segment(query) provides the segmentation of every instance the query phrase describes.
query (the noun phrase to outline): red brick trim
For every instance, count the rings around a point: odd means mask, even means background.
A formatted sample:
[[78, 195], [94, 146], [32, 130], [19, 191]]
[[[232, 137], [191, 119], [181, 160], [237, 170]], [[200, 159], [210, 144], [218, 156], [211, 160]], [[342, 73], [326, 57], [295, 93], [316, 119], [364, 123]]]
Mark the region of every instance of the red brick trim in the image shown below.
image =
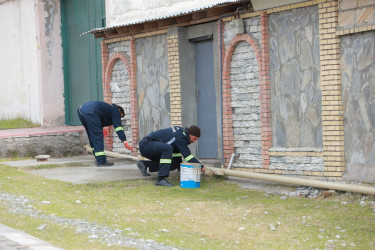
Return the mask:
[[269, 70], [270, 62], [269, 35], [268, 16], [268, 12], [263, 12], [260, 17], [261, 17], [261, 39], [262, 53], [261, 66], [259, 74], [260, 80], [260, 105], [261, 125], [261, 129], [262, 151], [263, 168], [269, 168], [269, 161], [270, 159], [269, 150], [272, 146], [272, 133], [271, 110], [271, 83]]
[[133, 150], [132, 154], [137, 156], [137, 149], [136, 145], [138, 144], [139, 140], [139, 132], [138, 111], [138, 107], [137, 84], [137, 79], [136, 75], [137, 69], [137, 62], [136, 57], [137, 59], [135, 44], [135, 39], [133, 35], [130, 41], [130, 72], [130, 86], [131, 119], [131, 128], [132, 134]]
[[[268, 79], [264, 76], [265, 72], [264, 67], [269, 64], [263, 65], [262, 56], [266, 54], [262, 51], [255, 38], [254, 38], [248, 34], [241, 34], [234, 37], [227, 46], [224, 58], [222, 78], [223, 76], [223, 87], [222, 85], [223, 93], [223, 134], [224, 162], [228, 163], [232, 154], [234, 153], [233, 117], [231, 102], [231, 64], [233, 53], [237, 45], [241, 42], [247, 42], [254, 50], [259, 66], [260, 88], [260, 101], [262, 132], [262, 146], [263, 168], [268, 168], [269, 162], [268, 148], [263, 146], [268, 144], [268, 140], [265, 136], [263, 125], [268, 123], [264, 121], [270, 121], [270, 113], [267, 113], [267, 108], [269, 109], [270, 104], [269, 103], [270, 99], [266, 100], [269, 95], [266, 90], [270, 91], [268, 86], [266, 86], [264, 79]], [[265, 69], [268, 70], [268, 66]]]

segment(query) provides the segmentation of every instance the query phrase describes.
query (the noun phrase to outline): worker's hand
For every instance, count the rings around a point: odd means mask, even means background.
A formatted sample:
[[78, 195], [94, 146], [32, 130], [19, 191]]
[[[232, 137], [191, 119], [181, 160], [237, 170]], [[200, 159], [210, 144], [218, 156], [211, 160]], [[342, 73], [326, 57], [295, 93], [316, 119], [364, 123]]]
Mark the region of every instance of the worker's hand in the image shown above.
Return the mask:
[[110, 134], [109, 133], [108, 129], [103, 129], [103, 136], [106, 137]]
[[214, 175], [214, 172], [209, 168], [207, 168], [204, 173], [205, 173], [206, 176], [210, 177]]
[[130, 144], [126, 141], [124, 143], [125, 148], [131, 151], [132, 151], [132, 148]]
[[205, 166], [202, 165], [201, 171], [203, 172], [207, 171], [206, 170]]

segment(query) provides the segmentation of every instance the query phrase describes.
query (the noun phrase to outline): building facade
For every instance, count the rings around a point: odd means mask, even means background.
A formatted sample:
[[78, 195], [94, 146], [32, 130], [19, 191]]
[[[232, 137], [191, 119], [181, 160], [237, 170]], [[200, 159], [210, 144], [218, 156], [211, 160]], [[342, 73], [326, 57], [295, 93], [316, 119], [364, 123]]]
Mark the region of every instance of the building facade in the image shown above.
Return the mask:
[[[128, 109], [131, 122], [127, 125], [134, 147], [144, 135], [154, 130], [174, 125], [185, 126], [196, 124], [205, 126], [201, 140], [206, 140], [217, 153], [215, 157], [227, 166], [232, 156], [236, 156], [232, 167], [242, 171], [306, 176], [313, 178], [351, 179], [372, 182], [375, 176], [375, 144], [373, 139], [375, 126], [374, 99], [375, 92], [374, 67], [374, 4], [370, 1], [357, 1], [313, 0], [259, 10], [242, 4], [234, 6], [236, 11], [212, 7], [202, 12], [198, 11], [173, 17], [166, 17], [158, 20], [91, 31], [96, 37], [103, 37], [102, 46], [103, 72], [105, 100], [123, 104]], [[200, 122], [200, 116], [209, 117], [213, 112], [197, 101], [197, 92], [204, 87], [199, 85], [199, 69], [195, 66], [201, 52], [199, 48], [204, 41], [211, 41], [213, 48], [212, 62], [213, 86], [209, 91], [215, 101], [216, 118], [212, 118], [208, 123]], [[117, 142], [109, 139], [107, 145], [113, 145], [114, 150], [121, 150]], [[208, 147], [198, 144], [196, 151], [198, 157], [206, 153], [199, 147]], [[209, 138], [203, 138], [206, 130], [212, 130]], [[194, 18], [200, 15], [206, 17], [195, 23]], [[210, 21], [210, 15], [217, 17]]]

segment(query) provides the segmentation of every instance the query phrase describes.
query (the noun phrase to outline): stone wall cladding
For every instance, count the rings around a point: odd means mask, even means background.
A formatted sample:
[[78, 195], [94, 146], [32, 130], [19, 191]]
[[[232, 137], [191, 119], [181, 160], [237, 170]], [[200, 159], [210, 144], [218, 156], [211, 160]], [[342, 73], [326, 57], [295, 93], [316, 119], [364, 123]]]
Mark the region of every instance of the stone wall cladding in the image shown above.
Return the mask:
[[139, 137], [142, 138], [153, 131], [170, 126], [170, 96], [169, 77], [168, 66], [167, 35], [164, 34], [135, 39], [135, 47], [137, 58], [137, 68], [136, 70], [138, 105]]
[[375, 12], [374, 14], [375, 6], [375, 2], [372, 0], [340, 0], [339, 3], [338, 27], [338, 30], [352, 29], [354, 28], [367, 26], [375, 24]]
[[[125, 116], [122, 120], [123, 125], [125, 134], [128, 142], [132, 144], [131, 128], [130, 95], [130, 90], [129, 85], [130, 81], [128, 71], [123, 61], [121, 60], [117, 60], [112, 70], [112, 77], [110, 83], [111, 90], [112, 94], [112, 102], [122, 107], [125, 112]], [[113, 145], [112, 151], [122, 153], [129, 152], [125, 148], [123, 144], [114, 131], [113, 134]]]
[[375, 31], [368, 32], [345, 36], [341, 37], [341, 54], [342, 86], [342, 95], [344, 111], [345, 143], [345, 154], [346, 164], [348, 166], [345, 176], [354, 179], [361, 179], [372, 183], [375, 178], [374, 166], [375, 158]]
[[260, 123], [259, 74], [258, 63], [254, 51], [247, 42], [240, 42], [234, 50], [231, 65], [231, 93], [232, 101], [231, 105], [233, 109], [233, 119], [234, 145], [235, 151], [238, 156], [238, 162], [233, 165], [235, 167], [242, 167], [261, 168], [262, 166], [261, 147], [262, 149]]
[[131, 51], [130, 44], [130, 40], [124, 40], [120, 41], [111, 43], [108, 43], [108, 54], [109, 58], [113, 56], [114, 53], [119, 52], [123, 54], [126, 57], [130, 59]]
[[[130, 87], [131, 83], [130, 74], [130, 62], [131, 48], [129, 39], [107, 44], [107, 51], [108, 59], [105, 66], [105, 71], [104, 80], [105, 84], [104, 89], [104, 101], [117, 104], [123, 108], [125, 112], [125, 116], [122, 121], [127, 140], [131, 144], [133, 140], [132, 136], [131, 115], [131, 108]], [[107, 150], [121, 153], [125, 153], [129, 152], [125, 149], [123, 144], [118, 137], [112, 126], [110, 128], [111, 135], [106, 138], [106, 146]]]
[[319, 17], [317, 6], [302, 8], [291, 11], [286, 11], [269, 15], [270, 57], [271, 90], [272, 94], [272, 120], [273, 146], [278, 147], [297, 148], [301, 147], [322, 148], [321, 96], [320, 85], [319, 38]]
[[[223, 87], [223, 100], [224, 104], [223, 108], [224, 116], [224, 157], [228, 162], [232, 153], [236, 153], [239, 157], [238, 161], [234, 164], [235, 167], [256, 168], [262, 167], [262, 147], [261, 138], [259, 84], [259, 71], [258, 62], [256, 58], [256, 52], [260, 56], [259, 51], [255, 51], [253, 47], [254, 43], [258, 44], [261, 36], [260, 29], [260, 17], [244, 19], [245, 33], [244, 38], [232, 32], [232, 24], [228, 21], [223, 28], [223, 41], [226, 52], [226, 63], [225, 70], [228, 70], [227, 77], [224, 77]], [[232, 128], [226, 128], [231, 123]]]
[[[260, 18], [258, 15], [257, 17], [253, 17], [245, 19], [244, 20], [245, 34], [249, 34], [250, 35], [257, 40], [258, 44], [260, 42], [261, 34]], [[228, 45], [232, 39], [237, 35], [232, 32], [231, 22], [226, 22], [224, 25], [223, 36], [223, 40], [224, 46], [228, 46]]]
[[[316, 150], [322, 150], [321, 92], [320, 87], [319, 27], [318, 6], [311, 6], [288, 11], [279, 12], [269, 15], [270, 72], [271, 76], [272, 107], [272, 120], [273, 148], [270, 149], [270, 170], [293, 170], [296, 175], [306, 174], [306, 171], [324, 171], [323, 155], [308, 154]], [[309, 146], [309, 149], [300, 150]]]
[[280, 170], [294, 170], [296, 175], [305, 175], [307, 170], [308, 171], [320, 172], [324, 171], [324, 161], [323, 156], [322, 149], [308, 148], [288, 149], [290, 148], [273, 148], [269, 150], [271, 156], [269, 169]]
[[50, 155], [54, 157], [64, 156], [71, 155], [77, 155], [84, 154], [85, 152], [84, 146], [89, 144], [87, 136], [85, 130], [78, 132], [72, 132], [49, 134], [37, 135], [21, 136], [17, 136], [9, 138], [0, 138], [0, 149], [1, 147], [0, 156], [1, 158], [16, 157], [34, 157], [37, 155]]

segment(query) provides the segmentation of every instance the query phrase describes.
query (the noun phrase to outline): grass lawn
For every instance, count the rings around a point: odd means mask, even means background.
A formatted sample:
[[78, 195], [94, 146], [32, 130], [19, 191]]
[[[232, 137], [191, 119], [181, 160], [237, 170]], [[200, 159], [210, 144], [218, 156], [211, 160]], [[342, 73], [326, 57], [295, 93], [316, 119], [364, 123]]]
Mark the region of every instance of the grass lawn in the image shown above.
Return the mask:
[[[375, 208], [373, 204], [374, 196], [349, 193], [338, 193], [326, 198], [307, 199], [298, 197], [285, 199], [280, 199], [280, 195], [241, 189], [237, 185], [227, 182], [223, 177], [202, 178], [201, 187], [196, 189], [180, 189], [178, 178], [170, 181], [177, 185], [171, 188], [155, 187], [152, 180], [123, 181], [107, 183], [76, 185], [53, 180], [49, 180], [0, 164], [0, 193], [6, 193], [24, 197], [32, 200], [31, 204], [42, 214], [91, 221], [111, 228], [124, 230], [122, 235], [154, 240], [165, 245], [188, 249], [321, 249], [326, 248], [375, 249]], [[75, 228], [44, 221], [40, 219], [13, 213], [6, 201], [0, 199], [0, 222], [17, 229], [23, 230], [36, 237], [66, 249], [116, 249], [115, 244], [109, 247], [95, 240], [88, 241], [88, 235], [77, 233]], [[36, 229], [43, 224], [48, 224], [45, 230]], [[361, 206], [360, 201], [364, 196], [366, 204]], [[51, 204], [45, 204], [41, 201], [49, 201]], [[271, 229], [272, 224], [276, 229]]]
[[21, 128], [25, 128], [38, 127], [41, 125], [39, 124], [35, 124], [27, 120], [19, 118], [20, 119], [6, 120], [0, 120], [0, 129], [8, 129]]

